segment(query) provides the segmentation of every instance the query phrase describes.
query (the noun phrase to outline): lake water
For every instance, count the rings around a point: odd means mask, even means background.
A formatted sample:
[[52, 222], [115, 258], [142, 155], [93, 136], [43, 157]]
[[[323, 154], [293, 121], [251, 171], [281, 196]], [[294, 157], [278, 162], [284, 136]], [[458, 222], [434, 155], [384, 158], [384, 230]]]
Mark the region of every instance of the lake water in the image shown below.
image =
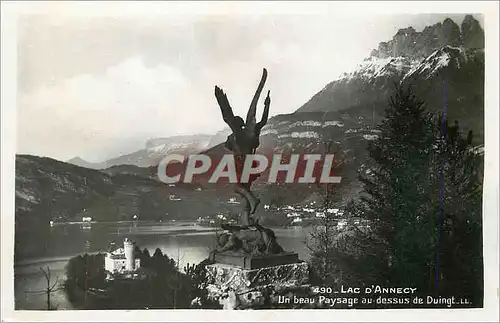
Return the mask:
[[[84, 227], [80, 224], [59, 225], [52, 228], [49, 237], [44, 243], [43, 251], [38, 258], [25, 259], [15, 264], [15, 289], [16, 309], [46, 309], [46, 294], [39, 292], [47, 287], [46, 280], [39, 267], [49, 267], [53, 283], [58, 277], [60, 289], [52, 294], [52, 302], [59, 310], [72, 309], [71, 305], [67, 300], [61, 285], [65, 278], [65, 266], [71, 257], [87, 252], [94, 253], [107, 250], [110, 242], [114, 241], [120, 246], [126, 236], [133, 240], [142, 249], [147, 248], [152, 255], [157, 247], [165, 254], [179, 262], [181, 268], [190, 263], [198, 263], [207, 258], [209, 252], [215, 245], [215, 228], [203, 227], [193, 222], [169, 223], [123, 223], [109, 224], [95, 223], [88, 227]], [[292, 251], [297, 252], [302, 260], [307, 260], [310, 256], [305, 244], [309, 230], [299, 227], [273, 229], [278, 237], [278, 241], [286, 251]]]

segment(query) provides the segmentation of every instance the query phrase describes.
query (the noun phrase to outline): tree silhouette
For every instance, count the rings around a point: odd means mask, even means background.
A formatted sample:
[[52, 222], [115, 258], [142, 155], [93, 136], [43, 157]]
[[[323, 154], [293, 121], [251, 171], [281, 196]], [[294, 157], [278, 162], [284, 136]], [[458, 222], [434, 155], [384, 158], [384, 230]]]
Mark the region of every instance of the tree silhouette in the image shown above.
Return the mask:
[[47, 266], [46, 268], [40, 267], [40, 270], [43, 274], [45, 278], [46, 282], [46, 288], [43, 290], [33, 291], [29, 291], [26, 293], [45, 294], [46, 296], [46, 302], [47, 310], [55, 310], [58, 308], [51, 303], [51, 297], [52, 293], [53, 293], [62, 289], [63, 288], [58, 287], [59, 279], [57, 276], [53, 282], [52, 280], [51, 271], [49, 267]]

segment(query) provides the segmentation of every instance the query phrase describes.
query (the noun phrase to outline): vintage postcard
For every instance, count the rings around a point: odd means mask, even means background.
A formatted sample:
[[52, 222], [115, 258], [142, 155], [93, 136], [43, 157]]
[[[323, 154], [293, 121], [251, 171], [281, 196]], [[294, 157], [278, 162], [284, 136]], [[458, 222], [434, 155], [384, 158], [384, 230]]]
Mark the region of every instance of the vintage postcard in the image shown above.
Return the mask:
[[311, 2], [2, 2], [2, 321], [186, 321], [274, 321], [375, 321], [411, 320], [416, 321], [498, 321], [498, 2], [481, 3]]

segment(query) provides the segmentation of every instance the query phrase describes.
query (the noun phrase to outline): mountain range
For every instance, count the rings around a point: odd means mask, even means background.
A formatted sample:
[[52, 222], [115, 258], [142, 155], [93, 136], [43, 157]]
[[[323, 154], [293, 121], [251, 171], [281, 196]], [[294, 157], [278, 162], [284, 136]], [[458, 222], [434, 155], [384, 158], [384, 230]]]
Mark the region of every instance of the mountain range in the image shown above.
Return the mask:
[[[423, 99], [431, 111], [443, 111], [445, 106], [450, 120], [458, 120], [463, 127], [475, 133], [475, 144], [481, 146], [484, 140], [484, 32], [479, 23], [473, 16], [467, 15], [460, 26], [450, 19], [425, 28], [419, 32], [410, 27], [399, 30], [391, 40], [380, 43], [356, 69], [331, 82], [293, 113], [273, 116], [262, 130], [260, 152], [323, 152], [328, 148], [337, 155], [338, 167], [342, 180], [337, 190], [338, 202], [354, 196], [361, 190], [356, 174], [363, 169], [367, 142], [377, 137], [376, 125], [384, 117], [384, 110], [395, 85], [401, 83], [413, 87], [418, 96]], [[140, 214], [144, 220], [183, 217], [195, 218], [210, 213], [235, 210], [221, 202], [234, 195], [228, 187], [202, 187], [190, 185], [165, 185], [157, 180], [155, 164], [167, 153], [189, 154], [203, 152], [216, 155], [221, 153], [222, 145], [230, 131], [226, 129], [217, 133], [149, 139], [144, 149], [100, 163], [89, 163], [77, 157], [65, 162], [33, 156], [18, 155], [16, 159], [16, 234], [29, 233], [35, 227], [47, 227], [50, 220], [63, 221], [79, 219], [84, 214], [92, 214], [96, 220], [116, 220], [131, 219], [133, 215]], [[256, 189], [265, 202], [271, 204], [299, 204], [317, 198], [317, 188], [306, 185], [277, 186], [257, 182]], [[173, 201], [168, 196], [180, 197]]]
[[[449, 118], [459, 120], [467, 128], [474, 130], [477, 134], [476, 138], [480, 143], [483, 135], [484, 77], [484, 32], [479, 23], [472, 15], [466, 15], [460, 27], [449, 18], [440, 23], [426, 27], [419, 33], [411, 27], [400, 29], [390, 41], [383, 42], [353, 71], [328, 84], [292, 114], [272, 118], [263, 130], [263, 136], [278, 132], [282, 139], [287, 134], [275, 123], [278, 119], [282, 126], [288, 120], [294, 120], [318, 122], [314, 116], [309, 120], [309, 112], [322, 112], [326, 114], [319, 119], [325, 122], [337, 122], [330, 112], [344, 111], [348, 116], [352, 110], [364, 110], [359, 117], [371, 120], [373, 125], [382, 112], [395, 84], [401, 82], [413, 85], [419, 95], [427, 104], [431, 110], [443, 110], [443, 85], [447, 89]], [[84, 167], [101, 169], [124, 164], [145, 167], [158, 164], [158, 160], [167, 153], [193, 153], [200, 152], [223, 142], [230, 133], [228, 128], [215, 134], [206, 135], [178, 136], [152, 139], [147, 142], [144, 149], [100, 163], [89, 163], [78, 157], [73, 158], [67, 162]]]
[[164, 138], [152, 138], [145, 143], [145, 148], [128, 154], [119, 156], [100, 163], [95, 163], [89, 162], [79, 157], [74, 157], [66, 162], [79, 166], [94, 169], [104, 169], [119, 165], [133, 165], [141, 167], [148, 167], [152, 165], [157, 165], [163, 156], [176, 153], [185, 154], [197, 153], [207, 149], [224, 141], [230, 132], [229, 128], [212, 135], [202, 134], [175, 136]]

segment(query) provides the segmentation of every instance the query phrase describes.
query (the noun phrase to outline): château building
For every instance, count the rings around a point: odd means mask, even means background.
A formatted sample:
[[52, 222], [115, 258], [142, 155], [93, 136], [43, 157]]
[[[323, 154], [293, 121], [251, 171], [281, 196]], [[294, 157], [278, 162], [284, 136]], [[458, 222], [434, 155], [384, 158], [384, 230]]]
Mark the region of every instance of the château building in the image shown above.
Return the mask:
[[135, 243], [127, 238], [124, 238], [123, 248], [117, 248], [113, 250], [108, 251], [105, 257], [105, 269], [108, 273], [108, 277], [112, 277], [113, 275], [117, 275], [132, 274], [137, 271], [140, 267], [140, 259], [135, 257]]

